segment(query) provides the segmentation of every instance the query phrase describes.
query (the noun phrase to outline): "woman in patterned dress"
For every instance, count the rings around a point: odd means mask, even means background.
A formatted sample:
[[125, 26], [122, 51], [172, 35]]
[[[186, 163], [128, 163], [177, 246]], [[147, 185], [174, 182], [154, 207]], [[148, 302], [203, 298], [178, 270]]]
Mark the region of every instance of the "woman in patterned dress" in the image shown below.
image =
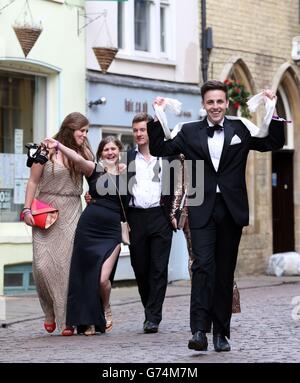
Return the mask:
[[[47, 332], [52, 333], [57, 325], [63, 336], [73, 335], [73, 329], [66, 326], [66, 308], [69, 272], [75, 231], [81, 212], [82, 172], [73, 161], [64, 156], [61, 151], [49, 150], [49, 160], [43, 165], [36, 163], [32, 165], [25, 196], [25, 206], [23, 210], [25, 223], [33, 228], [33, 274], [41, 306], [45, 316], [44, 327]], [[59, 131], [54, 137], [57, 141], [72, 149], [84, 158], [93, 160], [93, 155], [87, 140], [87, 135], [89, 124], [87, 118], [80, 113], [74, 112], [65, 117]], [[30, 208], [34, 197], [58, 209], [59, 213], [59, 218], [53, 225], [46, 230], [34, 226], [34, 221]]]
[[77, 333], [83, 333], [87, 335], [94, 335], [98, 332], [111, 331], [112, 321], [110, 307], [110, 298], [111, 286], [116, 268], [118, 258], [121, 248], [121, 226], [120, 221], [125, 219], [122, 215], [122, 205], [126, 208], [127, 199], [126, 194], [127, 189], [125, 165], [119, 163], [119, 157], [122, 146], [121, 142], [113, 136], [108, 136], [100, 142], [96, 155], [97, 163], [84, 159], [75, 152], [51, 138], [44, 141], [48, 148], [56, 148], [75, 163], [86, 176], [89, 186], [89, 192], [92, 198], [91, 202], [84, 210], [79, 220], [75, 235], [73, 253], [71, 262], [67, 308], [67, 325], [77, 327]]

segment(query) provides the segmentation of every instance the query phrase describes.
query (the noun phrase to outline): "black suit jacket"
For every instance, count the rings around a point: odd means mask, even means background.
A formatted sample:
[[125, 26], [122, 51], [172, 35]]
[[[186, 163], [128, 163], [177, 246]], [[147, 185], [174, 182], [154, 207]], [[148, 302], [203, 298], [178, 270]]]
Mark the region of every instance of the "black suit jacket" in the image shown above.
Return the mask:
[[[195, 180], [196, 165], [195, 160], [204, 160], [204, 199], [201, 205], [189, 207], [189, 222], [191, 228], [200, 228], [206, 225], [212, 213], [216, 196], [216, 188], [218, 184], [226, 204], [230, 211], [235, 222], [240, 226], [246, 226], [249, 222], [249, 211], [245, 177], [245, 171], [248, 154], [250, 150], [256, 150], [262, 152], [280, 149], [284, 144], [284, 122], [273, 120], [270, 125], [268, 137], [260, 138], [251, 137], [250, 132], [240, 120], [229, 120], [224, 118], [224, 143], [219, 165], [218, 171], [215, 170], [211, 160], [208, 147], [207, 130], [207, 120], [198, 121], [184, 124], [181, 130], [173, 140], [164, 141], [164, 134], [159, 121], [148, 123], [148, 133], [150, 141], [150, 151], [152, 155], [159, 156], [168, 156], [183, 153], [187, 160], [192, 160], [192, 170], [191, 179]], [[236, 144], [230, 144], [232, 139], [235, 135], [238, 136], [241, 142]]]

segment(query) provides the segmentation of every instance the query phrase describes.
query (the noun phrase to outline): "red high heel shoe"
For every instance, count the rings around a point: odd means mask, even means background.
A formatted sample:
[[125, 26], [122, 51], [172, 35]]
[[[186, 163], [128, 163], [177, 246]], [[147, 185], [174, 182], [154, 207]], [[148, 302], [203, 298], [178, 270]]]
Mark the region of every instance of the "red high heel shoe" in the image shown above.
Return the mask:
[[54, 332], [56, 328], [56, 324], [55, 322], [53, 323], [48, 323], [44, 322], [44, 327], [47, 332], [50, 333]]
[[72, 336], [74, 333], [74, 328], [72, 327], [66, 327], [61, 333], [62, 336]]

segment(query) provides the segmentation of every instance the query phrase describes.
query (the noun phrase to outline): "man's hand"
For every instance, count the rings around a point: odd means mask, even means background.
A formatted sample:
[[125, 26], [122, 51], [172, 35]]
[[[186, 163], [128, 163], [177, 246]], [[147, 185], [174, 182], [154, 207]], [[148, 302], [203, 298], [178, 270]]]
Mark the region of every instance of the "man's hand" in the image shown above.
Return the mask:
[[90, 192], [86, 192], [84, 198], [86, 203], [89, 204], [91, 202], [92, 198], [90, 194], [88, 193]]
[[263, 92], [264, 96], [265, 96], [271, 99], [271, 100], [273, 99], [277, 99], [277, 97], [275, 93], [270, 89], [264, 89]]
[[167, 104], [165, 98], [163, 97], [159, 97], [161, 96], [157, 97], [154, 100], [152, 106], [153, 104], [153, 109], [155, 105], [159, 106], [163, 106], [163, 110], [164, 110]]

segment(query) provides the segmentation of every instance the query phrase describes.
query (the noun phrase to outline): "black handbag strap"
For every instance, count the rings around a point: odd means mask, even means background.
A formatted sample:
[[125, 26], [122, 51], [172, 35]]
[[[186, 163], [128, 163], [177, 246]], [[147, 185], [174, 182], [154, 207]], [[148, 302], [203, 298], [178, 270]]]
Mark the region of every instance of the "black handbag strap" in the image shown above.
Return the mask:
[[109, 172], [106, 171], [106, 172], [110, 178], [112, 182], [116, 189], [120, 202], [122, 210], [125, 220], [126, 222], [127, 220], [127, 219], [123, 203], [120, 195], [119, 190], [116, 184], [111, 176]]

